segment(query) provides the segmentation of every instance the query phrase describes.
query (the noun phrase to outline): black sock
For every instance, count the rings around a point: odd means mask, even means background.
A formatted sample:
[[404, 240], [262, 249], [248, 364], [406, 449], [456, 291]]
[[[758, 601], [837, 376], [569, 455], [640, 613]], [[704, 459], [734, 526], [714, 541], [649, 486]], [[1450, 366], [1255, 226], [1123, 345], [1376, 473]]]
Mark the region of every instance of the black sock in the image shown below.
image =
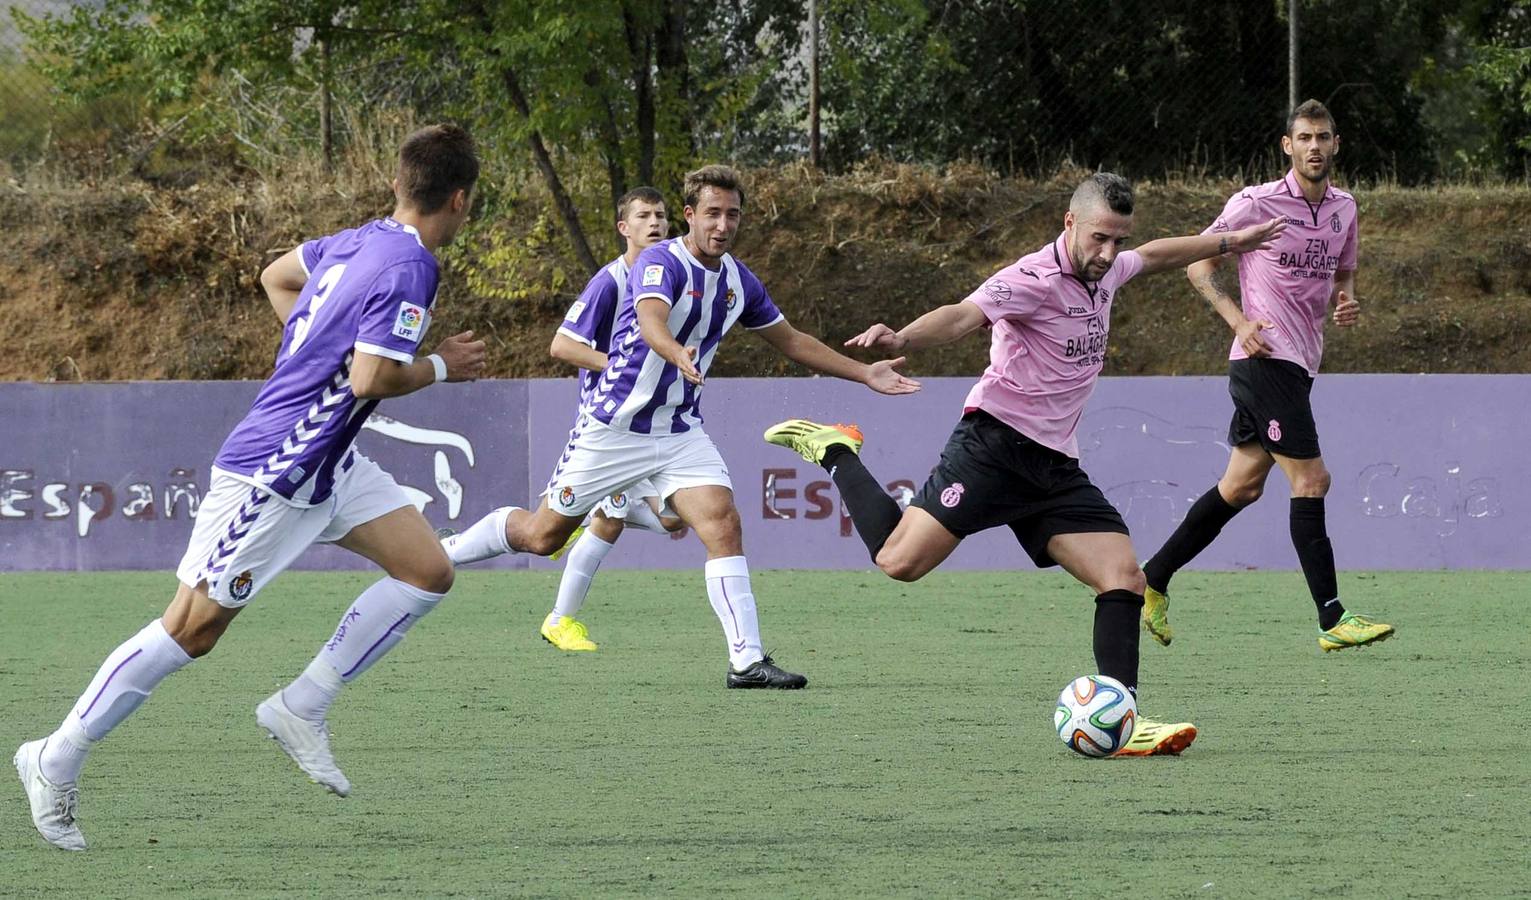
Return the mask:
[[1222, 529], [1241, 509], [1226, 502], [1215, 485], [1193, 504], [1183, 521], [1156, 554], [1143, 566], [1148, 586], [1161, 593], [1167, 592], [1170, 578], [1213, 542]]
[[857, 532], [867, 547], [874, 563], [877, 555], [900, 520], [902, 512], [897, 503], [867, 470], [859, 455], [842, 445], [834, 445], [827, 450], [821, 463], [829, 473], [841, 495]]
[[1319, 623], [1321, 630], [1328, 630], [1338, 623], [1345, 611], [1337, 597], [1337, 584], [1332, 546], [1326, 531], [1324, 498], [1296, 497], [1291, 499], [1290, 530], [1292, 541], [1318, 612]]
[[1097, 596], [1094, 620], [1093, 647], [1096, 664], [1099, 673], [1120, 681], [1136, 696], [1137, 692], [1139, 657], [1139, 621], [1143, 604], [1143, 596], [1121, 588]]

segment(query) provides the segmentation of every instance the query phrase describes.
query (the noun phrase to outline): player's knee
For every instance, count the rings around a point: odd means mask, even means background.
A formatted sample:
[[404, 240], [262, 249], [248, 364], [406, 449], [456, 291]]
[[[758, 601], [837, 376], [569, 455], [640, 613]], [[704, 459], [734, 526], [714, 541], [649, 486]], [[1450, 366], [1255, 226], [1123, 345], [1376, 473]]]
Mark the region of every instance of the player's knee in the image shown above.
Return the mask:
[[1090, 587], [1098, 594], [1104, 594], [1113, 591], [1124, 590], [1141, 596], [1148, 587], [1144, 573], [1135, 561], [1123, 560], [1120, 564], [1103, 569], [1092, 581]]
[[1237, 508], [1243, 508], [1259, 500], [1263, 493], [1264, 487], [1263, 481], [1250, 481], [1246, 482], [1223, 483], [1219, 485], [1220, 492], [1228, 503]]
[[560, 549], [568, 538], [545, 532], [531, 535], [525, 545], [524, 550], [538, 556], [548, 556]]
[[1326, 469], [1320, 468], [1316, 471], [1304, 473], [1293, 480], [1293, 496], [1302, 497], [1325, 497], [1332, 482], [1332, 477]]
[[684, 520], [677, 517], [673, 517], [661, 516], [660, 521], [662, 526], [668, 533], [675, 533], [683, 530], [686, 526]]
[[877, 553], [875, 561], [878, 568], [891, 578], [903, 582], [914, 582], [929, 572], [929, 567], [919, 558], [885, 548]]
[[216, 622], [207, 622], [197, 623], [185, 622], [172, 627], [166, 626], [167, 633], [191, 658], [200, 658], [207, 655], [216, 645], [226, 627], [226, 623]]
[[421, 565], [405, 579], [399, 579], [424, 591], [436, 594], [445, 594], [449, 592], [455, 580], [455, 570], [447, 556], [443, 552], [439, 557]]

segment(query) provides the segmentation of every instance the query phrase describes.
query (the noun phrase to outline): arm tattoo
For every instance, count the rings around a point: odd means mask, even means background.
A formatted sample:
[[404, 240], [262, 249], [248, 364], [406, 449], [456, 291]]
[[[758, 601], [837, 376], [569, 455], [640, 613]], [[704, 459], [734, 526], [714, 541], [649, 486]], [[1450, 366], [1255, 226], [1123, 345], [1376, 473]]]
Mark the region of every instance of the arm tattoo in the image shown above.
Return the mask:
[[1219, 254], [1226, 254], [1229, 250], [1227, 237], [1225, 236], [1220, 239], [1218, 250]]

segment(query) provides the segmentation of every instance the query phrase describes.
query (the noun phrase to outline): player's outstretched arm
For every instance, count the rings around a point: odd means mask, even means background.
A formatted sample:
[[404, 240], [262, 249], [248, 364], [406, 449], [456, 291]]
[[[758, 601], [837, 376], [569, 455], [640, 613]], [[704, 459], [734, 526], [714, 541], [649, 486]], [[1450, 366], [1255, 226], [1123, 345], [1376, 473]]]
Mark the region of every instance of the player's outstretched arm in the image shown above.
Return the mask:
[[554, 337], [549, 349], [550, 357], [581, 369], [596, 372], [605, 370], [608, 360], [608, 355], [558, 332]]
[[845, 346], [891, 352], [922, 349], [953, 342], [981, 328], [989, 322], [983, 311], [973, 303], [959, 301], [930, 311], [896, 332], [882, 323], [878, 323], [845, 342]]
[[486, 364], [486, 346], [483, 340], [473, 340], [473, 331], [467, 331], [444, 339], [430, 356], [416, 359], [407, 365], [389, 358], [357, 350], [352, 361], [351, 380], [353, 394], [360, 399], [383, 399], [412, 393], [437, 381], [458, 382], [476, 380], [481, 374]]
[[902, 357], [869, 364], [862, 363], [845, 356], [814, 337], [798, 330], [784, 320], [755, 331], [786, 357], [817, 372], [861, 383], [880, 393], [895, 395], [913, 393], [920, 389], [919, 382], [899, 374], [895, 369], [906, 361]]
[[307, 281], [308, 276], [301, 259], [301, 248], [296, 248], [284, 254], [265, 268], [261, 273], [260, 282], [279, 320], [285, 325]]
[[1183, 268], [1199, 261], [1229, 253], [1244, 253], [1267, 248], [1287, 227], [1284, 218], [1276, 217], [1265, 222], [1231, 232], [1158, 239], [1144, 244], [1137, 251], [1143, 262], [1142, 274], [1147, 275], [1177, 268]]

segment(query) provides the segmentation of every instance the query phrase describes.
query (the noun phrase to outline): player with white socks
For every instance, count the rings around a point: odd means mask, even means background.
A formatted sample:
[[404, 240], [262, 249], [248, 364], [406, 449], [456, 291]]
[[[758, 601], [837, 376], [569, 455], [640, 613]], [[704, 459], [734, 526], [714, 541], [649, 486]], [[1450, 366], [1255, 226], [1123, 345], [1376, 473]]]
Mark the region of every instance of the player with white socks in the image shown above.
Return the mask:
[[[653, 187], [638, 187], [626, 193], [617, 204], [617, 230], [626, 242], [626, 251], [593, 276], [556, 331], [550, 347], [550, 356], [580, 368], [580, 408], [595, 390], [607, 364], [616, 317], [629, 296], [629, 273], [640, 252], [668, 237], [669, 224], [663, 195]], [[587, 627], [575, 617], [586, 597], [597, 570], [627, 525], [662, 534], [678, 531], [685, 525], [671, 510], [664, 510], [652, 483], [647, 479], [603, 500], [589, 516], [586, 527], [569, 550], [553, 610], [543, 622], [539, 633], [552, 645], [565, 651], [595, 651], [598, 645], [589, 639]]]
[[351, 445], [380, 399], [412, 393], [438, 381], [471, 381], [484, 368], [485, 344], [466, 333], [444, 339], [429, 359], [414, 358], [428, 325], [439, 276], [434, 250], [452, 240], [466, 219], [479, 166], [471, 138], [455, 126], [433, 126], [413, 133], [401, 146], [393, 216], [303, 244], [267, 266], [260, 279], [273, 308], [285, 325], [274, 372], [216, 457], [209, 486], [177, 574], [181, 584], [166, 611], [111, 653], [53, 734], [21, 745], [14, 758], [39, 833], [57, 848], [82, 851], [86, 844], [76, 821], [79, 776], [91, 748], [130, 716], [169, 675], [210, 652], [239, 611], [313, 542], [335, 543], [381, 565], [387, 575], [359, 595], [304, 673], [257, 706], [256, 720], [311, 779], [343, 797], [351, 787], [331, 756], [325, 713], [340, 691], [401, 641], [411, 626], [435, 607], [452, 585], [453, 569], [424, 518], [390, 476]]
[[699, 403], [704, 378], [725, 333], [736, 323], [753, 330], [785, 356], [813, 370], [862, 383], [885, 395], [913, 393], [920, 385], [894, 371], [901, 359], [863, 365], [790, 326], [755, 276], [729, 254], [740, 223], [744, 198], [738, 173], [726, 166], [707, 166], [686, 175], [684, 214], [689, 233], [644, 249], [629, 273], [630, 301], [622, 305], [614, 327], [609, 356], [536, 511], [504, 506], [443, 543], [453, 563], [463, 564], [510, 552], [529, 552], [545, 556], [559, 550], [598, 502], [645, 480], [705, 545], [707, 593], [725, 633], [730, 663], [725, 682], [728, 688], [802, 688], [807, 679], [777, 667], [762, 649], [756, 607], [743, 551], [742, 530], [726, 466], [702, 425]]

